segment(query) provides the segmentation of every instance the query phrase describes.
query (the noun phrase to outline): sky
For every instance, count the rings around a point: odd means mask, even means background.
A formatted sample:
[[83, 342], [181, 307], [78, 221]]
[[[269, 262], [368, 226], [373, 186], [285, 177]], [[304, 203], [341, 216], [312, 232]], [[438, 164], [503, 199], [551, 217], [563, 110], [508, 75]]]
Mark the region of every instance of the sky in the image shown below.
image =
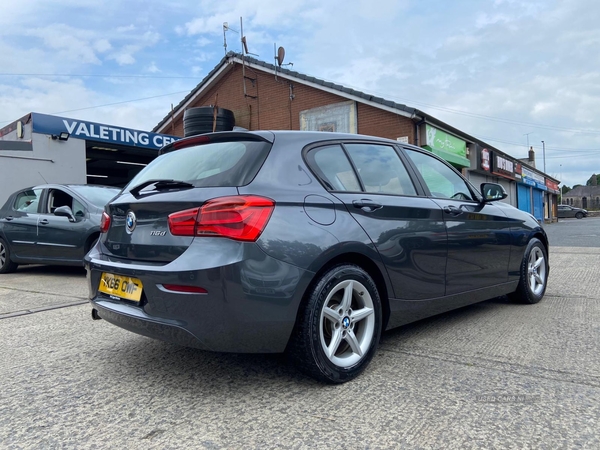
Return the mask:
[[592, 174], [600, 172], [600, 3], [595, 0], [326, 0], [172, 0], [168, 2], [151, 0], [3, 0], [0, 21], [0, 128], [32, 111], [149, 131], [220, 62], [225, 53], [223, 23], [228, 22], [227, 50], [240, 52], [240, 17], [250, 52], [261, 60], [274, 63], [274, 46], [285, 46], [287, 68], [417, 108], [517, 158], [527, 158], [528, 144], [536, 150], [537, 168], [544, 171], [569, 186], [586, 183]]

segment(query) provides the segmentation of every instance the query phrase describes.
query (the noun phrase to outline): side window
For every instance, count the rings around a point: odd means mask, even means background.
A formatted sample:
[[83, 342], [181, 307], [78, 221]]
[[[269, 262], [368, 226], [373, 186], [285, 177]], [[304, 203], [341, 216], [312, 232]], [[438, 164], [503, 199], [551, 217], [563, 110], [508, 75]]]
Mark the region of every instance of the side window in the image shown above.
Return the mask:
[[311, 151], [308, 155], [309, 162], [330, 190], [337, 191], [361, 191], [360, 185], [357, 179], [354, 171], [342, 148], [338, 145], [321, 147]]
[[53, 214], [56, 208], [63, 206], [67, 206], [72, 209], [74, 200], [72, 196], [65, 192], [61, 190], [57, 189], [53, 189], [49, 191], [47, 206], [43, 212]]
[[363, 143], [365, 144], [344, 144], [357, 170], [365, 188], [366, 192], [389, 194], [416, 196], [416, 190], [404, 165], [393, 147], [385, 145], [373, 144]]
[[461, 200], [473, 200], [471, 192], [463, 178], [446, 165], [432, 156], [426, 154], [415, 150], [405, 149], [406, 153], [411, 159], [420, 173], [433, 197], [438, 198], [449, 198]]
[[31, 213], [37, 213], [38, 209], [39, 201], [42, 194], [43, 189], [34, 189], [25, 191], [18, 194], [13, 205], [13, 209], [16, 211]]

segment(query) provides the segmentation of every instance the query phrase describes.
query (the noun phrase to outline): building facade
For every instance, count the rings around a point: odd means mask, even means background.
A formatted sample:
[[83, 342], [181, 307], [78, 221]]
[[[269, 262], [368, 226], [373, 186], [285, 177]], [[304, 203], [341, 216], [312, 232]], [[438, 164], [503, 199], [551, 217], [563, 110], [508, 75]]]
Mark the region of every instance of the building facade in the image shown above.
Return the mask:
[[596, 210], [600, 210], [600, 186], [578, 186], [563, 195], [563, 204], [585, 209]]
[[229, 53], [182, 101], [179, 105], [154, 128], [155, 132], [184, 136], [184, 114], [187, 109], [210, 105], [231, 110], [234, 114], [236, 126], [250, 130], [269, 129], [281, 129], [347, 132], [378, 136], [423, 147], [443, 158], [459, 170], [477, 187], [483, 182], [494, 182], [502, 184], [508, 194], [507, 203], [531, 213], [539, 220], [556, 221], [556, 207], [559, 181], [544, 174], [535, 168], [535, 161], [523, 163], [490, 145], [459, 130], [417, 109], [276, 66], [237, 53]]
[[0, 206], [16, 190], [47, 183], [70, 184], [99, 184], [115, 186], [122, 186], [132, 179], [141, 169], [156, 157], [161, 147], [180, 138], [171, 136], [117, 126], [36, 113], [31, 113], [0, 129]]

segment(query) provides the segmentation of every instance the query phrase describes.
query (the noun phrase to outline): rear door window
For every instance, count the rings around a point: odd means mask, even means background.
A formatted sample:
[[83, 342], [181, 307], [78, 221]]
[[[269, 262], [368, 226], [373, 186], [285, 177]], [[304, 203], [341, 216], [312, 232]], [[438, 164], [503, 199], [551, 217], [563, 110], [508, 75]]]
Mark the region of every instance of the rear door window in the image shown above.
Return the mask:
[[370, 143], [362, 143], [358, 144], [344, 144], [356, 168], [363, 183], [366, 192], [399, 195], [404, 195], [413, 196], [417, 195], [415, 188], [405, 167], [394, 148], [390, 146]]
[[16, 195], [15, 201], [12, 208], [16, 211], [31, 213], [37, 213], [39, 204], [39, 201], [43, 191], [43, 189], [31, 189], [20, 193]]
[[309, 161], [329, 190], [336, 191], [347, 191], [360, 192], [361, 188], [355, 173], [345, 153], [340, 145], [329, 146], [321, 147], [310, 152], [308, 156]]

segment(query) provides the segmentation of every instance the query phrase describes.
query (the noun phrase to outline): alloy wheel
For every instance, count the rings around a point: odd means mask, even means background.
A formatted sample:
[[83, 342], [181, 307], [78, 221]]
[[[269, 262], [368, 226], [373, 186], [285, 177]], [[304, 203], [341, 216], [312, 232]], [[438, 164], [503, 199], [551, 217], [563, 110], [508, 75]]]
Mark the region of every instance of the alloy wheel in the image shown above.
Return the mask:
[[4, 267], [4, 266], [6, 262], [7, 255], [6, 254], [6, 249], [2, 242], [0, 242], [0, 268]]
[[346, 368], [354, 365], [360, 361], [367, 352], [372, 342], [375, 328], [375, 317], [373, 300], [366, 287], [360, 282], [351, 279], [340, 282], [329, 292], [321, 311], [319, 326], [319, 332], [322, 349], [329, 360], [337, 366]]
[[528, 282], [531, 292], [539, 296], [544, 291], [546, 279], [546, 267], [544, 254], [539, 247], [533, 247], [530, 253], [528, 261]]

